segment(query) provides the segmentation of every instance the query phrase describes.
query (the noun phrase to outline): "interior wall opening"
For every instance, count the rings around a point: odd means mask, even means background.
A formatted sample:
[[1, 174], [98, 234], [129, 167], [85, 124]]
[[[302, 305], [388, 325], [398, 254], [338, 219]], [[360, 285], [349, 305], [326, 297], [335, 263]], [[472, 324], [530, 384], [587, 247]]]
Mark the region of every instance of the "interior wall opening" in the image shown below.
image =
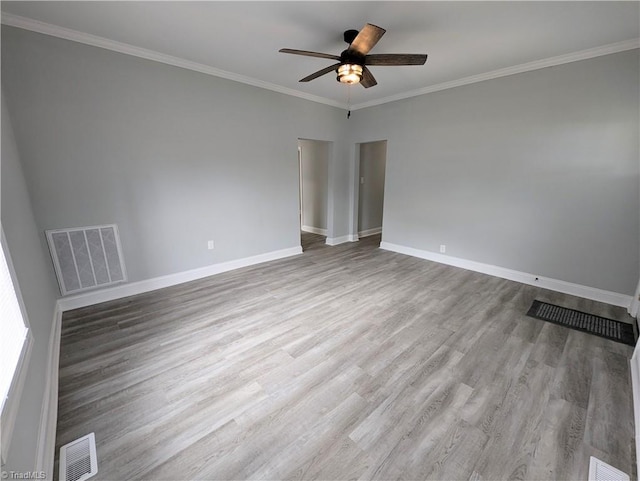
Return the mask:
[[356, 186], [356, 199], [354, 212], [356, 233], [359, 239], [372, 237], [370, 240], [379, 242], [382, 234], [383, 225], [384, 195], [387, 149], [387, 140], [360, 143], [357, 147], [356, 164], [357, 181]]
[[332, 142], [309, 139], [298, 139], [298, 154], [300, 178], [300, 222], [301, 244], [304, 251], [315, 244], [325, 244], [328, 232], [329, 169], [329, 165]]

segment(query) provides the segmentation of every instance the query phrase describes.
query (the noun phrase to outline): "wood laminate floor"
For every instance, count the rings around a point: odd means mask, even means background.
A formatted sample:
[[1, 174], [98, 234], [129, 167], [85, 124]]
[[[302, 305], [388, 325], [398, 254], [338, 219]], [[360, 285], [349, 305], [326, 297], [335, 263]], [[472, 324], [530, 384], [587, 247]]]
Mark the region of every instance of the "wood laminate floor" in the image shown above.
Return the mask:
[[630, 347], [524, 316], [534, 298], [630, 322], [623, 309], [378, 249], [380, 235], [333, 247], [325, 246], [323, 237], [303, 234], [304, 254], [64, 314], [62, 330], [57, 447], [95, 431], [99, 464], [96, 480], [279, 479], [391, 479], [422, 480], [565, 479], [586, 480], [590, 454], [635, 476], [632, 403], [629, 369]]

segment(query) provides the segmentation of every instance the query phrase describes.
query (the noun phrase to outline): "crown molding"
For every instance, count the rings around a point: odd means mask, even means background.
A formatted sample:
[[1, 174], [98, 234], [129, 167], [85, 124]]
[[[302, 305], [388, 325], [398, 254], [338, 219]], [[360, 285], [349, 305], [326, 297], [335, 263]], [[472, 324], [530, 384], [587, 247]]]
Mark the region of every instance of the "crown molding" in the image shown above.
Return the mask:
[[540, 69], [588, 59], [634, 49], [640, 48], [640, 38], [636, 38], [603, 46], [549, 58], [509, 67], [434, 85], [358, 104], [351, 106], [352, 111], [418, 96], [484, 81]]
[[[238, 82], [319, 103], [343, 109], [349, 108], [347, 104], [293, 89], [274, 84], [184, 59], [97, 36], [8, 13], [1, 11], [1, 20], [2, 24], [122, 53]], [[374, 100], [353, 105], [349, 109], [353, 111], [461, 86], [521, 73], [625, 51], [640, 48], [640, 37], [629, 40], [518, 65], [421, 88]]]
[[340, 108], [346, 108], [346, 104], [322, 97], [292, 89], [260, 80], [166, 54], [120, 42], [62, 27], [1, 11], [1, 24], [27, 30], [117, 52], [190, 70], [205, 74], [230, 80], [265, 89], [319, 103]]

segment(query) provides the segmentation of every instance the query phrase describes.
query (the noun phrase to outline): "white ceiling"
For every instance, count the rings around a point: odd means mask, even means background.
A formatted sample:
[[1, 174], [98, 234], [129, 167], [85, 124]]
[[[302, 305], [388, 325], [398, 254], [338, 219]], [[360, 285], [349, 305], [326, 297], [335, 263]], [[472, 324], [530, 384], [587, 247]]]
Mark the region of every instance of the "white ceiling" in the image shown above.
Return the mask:
[[[326, 2], [208, 2], [204, 1], [118, 2], [18, 2], [2, 1], [3, 23], [79, 40], [168, 62], [185, 66], [335, 105], [345, 105], [350, 90], [351, 103], [357, 108], [457, 84], [637, 47], [640, 34], [640, 3], [636, 1], [570, 2], [416, 2], [385, 1]], [[340, 85], [332, 73], [308, 83], [298, 83], [299, 79], [332, 63], [328, 60], [278, 53], [282, 47], [338, 54], [347, 46], [342, 39], [344, 29], [359, 29], [367, 22], [382, 26], [388, 31], [371, 53], [426, 53], [430, 56], [424, 66], [370, 67], [379, 84], [369, 89]]]

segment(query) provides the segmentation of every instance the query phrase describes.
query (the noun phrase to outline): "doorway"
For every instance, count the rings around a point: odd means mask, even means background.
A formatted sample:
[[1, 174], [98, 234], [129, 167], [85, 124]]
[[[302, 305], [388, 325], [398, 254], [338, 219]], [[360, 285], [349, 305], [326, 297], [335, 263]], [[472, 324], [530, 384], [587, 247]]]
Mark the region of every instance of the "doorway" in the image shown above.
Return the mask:
[[329, 172], [329, 162], [332, 142], [308, 139], [298, 139], [298, 154], [300, 177], [300, 222], [301, 244], [303, 251], [325, 243], [328, 230]]
[[358, 174], [357, 191], [357, 208], [355, 213], [357, 218], [355, 225], [357, 229], [357, 234], [359, 239], [367, 238], [368, 241], [379, 243], [382, 235], [383, 224], [384, 194], [387, 148], [387, 140], [359, 143], [359, 154], [356, 165]]

